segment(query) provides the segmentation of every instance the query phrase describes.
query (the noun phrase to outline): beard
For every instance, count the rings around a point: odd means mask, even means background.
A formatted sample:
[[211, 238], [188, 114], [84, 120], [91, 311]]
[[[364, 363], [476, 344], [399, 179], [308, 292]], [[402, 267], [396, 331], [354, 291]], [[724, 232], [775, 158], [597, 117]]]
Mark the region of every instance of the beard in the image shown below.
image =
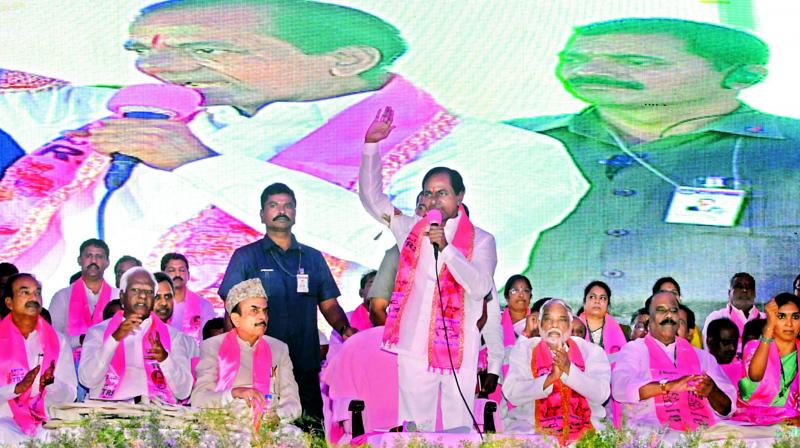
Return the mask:
[[558, 328], [552, 328], [543, 333], [542, 337], [549, 346], [554, 347], [561, 346], [567, 342], [569, 335], [564, 333]]

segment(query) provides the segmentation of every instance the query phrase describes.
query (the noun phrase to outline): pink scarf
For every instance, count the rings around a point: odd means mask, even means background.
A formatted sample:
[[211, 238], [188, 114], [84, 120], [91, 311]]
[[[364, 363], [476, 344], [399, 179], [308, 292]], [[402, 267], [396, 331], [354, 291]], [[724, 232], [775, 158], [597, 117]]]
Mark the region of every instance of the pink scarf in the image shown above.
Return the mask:
[[[800, 376], [800, 369], [789, 387], [787, 399], [783, 408], [770, 405], [780, 392], [782, 380], [781, 358], [774, 343], [770, 345], [767, 365], [764, 375], [747, 403], [739, 399], [738, 410], [733, 419], [750, 422], [759, 425], [770, 425], [779, 423], [786, 419], [797, 417], [800, 413], [798, 406], [800, 402], [798, 395], [800, 396], [798, 380]], [[759, 345], [759, 340], [748, 342], [745, 348], [742, 364], [745, 366], [742, 372], [743, 376], [749, 367], [756, 350]], [[797, 342], [798, 355], [800, 355], [800, 342]]]
[[[578, 439], [587, 431], [593, 428], [591, 420], [591, 410], [585, 397], [574, 391], [558, 379], [553, 384], [553, 391], [548, 397], [535, 401], [535, 424], [536, 432], [547, 434], [557, 437], [561, 446], [565, 446], [569, 443]], [[542, 340], [537, 345], [532, 352], [531, 371], [534, 378], [549, 375], [552, 370], [553, 359], [548, 345]], [[573, 367], [585, 372], [585, 363], [579, 348], [573, 340], [567, 339], [568, 357]]]
[[[512, 346], [516, 343], [517, 335], [514, 329], [514, 323], [511, 318], [509, 309], [506, 307], [502, 314], [501, 320], [501, 324], [503, 332], [503, 341], [505, 347]], [[530, 309], [527, 309], [526, 316], [530, 316]]]
[[360, 331], [362, 331], [373, 327], [372, 322], [370, 321], [368, 309], [362, 305], [359, 305], [352, 313], [349, 319], [349, 322], [352, 327]]
[[93, 312], [90, 312], [87, 299], [85, 283], [82, 278], [71, 285], [69, 304], [68, 308], [69, 312], [67, 324], [67, 336], [77, 336], [84, 335], [89, 327], [103, 321], [103, 311], [108, 302], [111, 300], [111, 294], [112, 288], [103, 280], [99, 298], [94, 308]]
[[742, 361], [738, 359], [734, 359], [734, 361], [728, 364], [720, 364], [720, 367], [730, 379], [732, 383], [738, 391], [738, 383], [745, 375], [743, 367]]
[[186, 289], [186, 294], [184, 300], [182, 321], [180, 328], [183, 333], [192, 337], [199, 341], [202, 341], [202, 327], [201, 302], [204, 298], [193, 292]]
[[[21, 381], [32, 368], [29, 364], [25, 344], [25, 340], [9, 314], [0, 323], [0, 346], [4, 347], [5, 354], [0, 360], [0, 375], [4, 376], [6, 381], [1, 384], [15, 384]], [[29, 389], [19, 396], [7, 401], [14, 420], [25, 434], [32, 435], [36, 430], [47, 418], [44, 403], [44, 399], [47, 389], [38, 394], [38, 384], [34, 383]], [[43, 354], [40, 375], [52, 364], [57, 365], [60, 351], [60, 345], [58, 336], [54, 329], [40, 316], [37, 323], [36, 327]]]
[[[124, 338], [118, 344], [105, 377], [105, 381], [99, 399], [112, 400], [124, 378], [126, 364]], [[145, 372], [147, 376], [148, 394], [151, 399], [157, 397], [168, 403], [175, 404], [176, 400], [168, 385], [158, 362], [152, 360], [144, 359]], [[142, 341], [143, 358], [152, 347], [149, 338], [155, 332], [158, 336], [164, 349], [169, 353], [171, 346], [171, 337], [167, 326], [155, 315], [150, 315], [151, 326], [143, 336]], [[122, 311], [118, 311], [110, 320], [104, 334], [103, 340], [104, 344], [120, 326], [124, 318]]]
[[[462, 286], [456, 282], [446, 265], [442, 265], [439, 275], [443, 299], [439, 295], [439, 291], [435, 289], [431, 312], [428, 339], [428, 361], [430, 369], [443, 372], [452, 370], [448, 355], [448, 345], [453, 356], [453, 368], [459, 370], [463, 359], [464, 325], [464, 294]], [[413, 287], [420, 250], [423, 239], [423, 230], [430, 223], [425, 219], [419, 219], [412, 229], [401, 249], [398, 270], [385, 325], [383, 340], [384, 346], [390, 347], [397, 344], [404, 311]], [[460, 218], [452, 244], [470, 261], [474, 244], [474, 228], [461, 205], [458, 210]], [[444, 300], [445, 314], [448, 338], [445, 338], [444, 324], [441, 312], [441, 300]]]
[[[603, 326], [601, 344], [606, 354], [610, 355], [619, 352], [623, 346], [627, 343], [624, 332], [619, 324], [610, 314], [606, 314], [604, 318], [604, 322]], [[586, 325], [587, 330], [585, 338], [587, 341], [592, 342], [591, 336], [585, 314], [584, 312], [580, 317]]]
[[[711, 426], [715, 423], [713, 414], [707, 399], [685, 391], [683, 392], [672, 392], [654, 397], [657, 416], [661, 424], [668, 424], [671, 429], [681, 431], [694, 430], [702, 425]], [[675, 363], [670, 359], [658, 342], [649, 334], [644, 337], [649, 355], [650, 370], [653, 382], [663, 379], [674, 380], [687, 375], [698, 375], [703, 373], [698, 356], [693, 346], [683, 338], [676, 338]]]
[[[223, 339], [218, 356], [218, 376], [216, 392], [231, 390], [240, 366], [240, 350], [237, 329], [227, 332]], [[270, 394], [270, 382], [273, 369], [271, 349], [267, 341], [262, 337], [256, 342], [252, 363], [252, 386], [264, 395]], [[258, 418], [265, 410], [261, 408], [257, 408], [255, 414], [256, 424], [258, 424]]]

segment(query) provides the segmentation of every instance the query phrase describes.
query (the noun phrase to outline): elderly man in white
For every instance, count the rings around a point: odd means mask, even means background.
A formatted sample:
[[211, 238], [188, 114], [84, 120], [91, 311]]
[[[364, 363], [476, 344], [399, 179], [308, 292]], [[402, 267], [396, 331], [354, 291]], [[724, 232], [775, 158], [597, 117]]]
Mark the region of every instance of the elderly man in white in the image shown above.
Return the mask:
[[[531, 337], [535, 316], [529, 316], [526, 328], [511, 351], [509, 372], [504, 383], [503, 392], [508, 401], [517, 407], [510, 410], [505, 421], [506, 432], [530, 433], [535, 432], [558, 438], [562, 443], [574, 441], [590, 428], [601, 429], [606, 414], [603, 404], [610, 395], [611, 368], [603, 349], [580, 338], [570, 336], [573, 316], [570, 307], [561, 299], [551, 299], [543, 305], [538, 319], [541, 337]], [[562, 402], [568, 400], [569, 415], [563, 415], [564, 408]]]
[[111, 318], [91, 327], [87, 332], [83, 348], [83, 353], [78, 370], [79, 380], [90, 389], [89, 397], [93, 399], [137, 402], [143, 399], [158, 400], [169, 403], [175, 403], [190, 396], [193, 381], [189, 358], [180, 331], [165, 324], [152, 311], [158, 283], [152, 274], [144, 268], [136, 267], [124, 272], [120, 282], [122, 309]]
[[282, 420], [291, 421], [300, 416], [301, 410], [298, 388], [293, 375], [288, 346], [281, 341], [264, 334], [267, 328], [268, 316], [267, 296], [259, 279], [249, 279], [237, 284], [229, 291], [226, 301], [226, 308], [234, 326], [233, 330], [201, 342], [201, 358], [197, 367], [198, 377], [191, 398], [192, 405], [196, 407], [228, 403], [235, 399], [241, 399], [258, 411], [271, 405]]

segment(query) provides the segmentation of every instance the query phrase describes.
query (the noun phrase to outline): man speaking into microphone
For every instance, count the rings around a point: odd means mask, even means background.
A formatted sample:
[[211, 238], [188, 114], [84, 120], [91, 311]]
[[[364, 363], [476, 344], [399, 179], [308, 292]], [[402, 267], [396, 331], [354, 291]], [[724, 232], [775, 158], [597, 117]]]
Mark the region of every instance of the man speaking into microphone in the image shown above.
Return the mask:
[[[435, 430], [437, 402], [440, 396], [443, 429], [473, 426], [471, 412], [474, 396], [480, 335], [476, 324], [482, 313], [483, 298], [494, 289], [493, 277], [497, 259], [494, 236], [471, 224], [462, 204], [466, 188], [458, 171], [444, 167], [431, 168], [422, 179], [423, 194], [430, 203], [426, 217], [406, 216], [393, 207], [384, 192], [381, 171], [381, 152], [378, 143], [388, 137], [393, 128], [393, 110], [388, 107], [379, 112], [367, 131], [359, 176], [359, 196], [368, 213], [390, 228], [401, 251], [397, 275], [387, 315], [383, 339], [385, 349], [398, 353], [399, 397], [398, 423], [413, 421], [422, 432]], [[500, 313], [497, 301], [492, 300], [490, 312]]]

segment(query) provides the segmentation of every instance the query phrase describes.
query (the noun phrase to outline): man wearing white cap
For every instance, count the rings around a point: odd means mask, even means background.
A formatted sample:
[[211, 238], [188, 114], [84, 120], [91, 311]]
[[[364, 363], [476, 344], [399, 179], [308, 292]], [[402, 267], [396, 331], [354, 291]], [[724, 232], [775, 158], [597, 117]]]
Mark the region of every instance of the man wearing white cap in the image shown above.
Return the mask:
[[250, 279], [238, 283], [229, 290], [226, 301], [226, 309], [234, 326], [233, 330], [201, 342], [201, 357], [197, 367], [198, 376], [191, 398], [192, 405], [197, 407], [215, 403], [225, 404], [235, 399], [242, 399], [259, 412], [271, 405], [282, 420], [293, 420], [300, 416], [301, 408], [297, 385], [293, 375], [288, 345], [265, 334], [268, 318], [267, 296], [259, 279]]

